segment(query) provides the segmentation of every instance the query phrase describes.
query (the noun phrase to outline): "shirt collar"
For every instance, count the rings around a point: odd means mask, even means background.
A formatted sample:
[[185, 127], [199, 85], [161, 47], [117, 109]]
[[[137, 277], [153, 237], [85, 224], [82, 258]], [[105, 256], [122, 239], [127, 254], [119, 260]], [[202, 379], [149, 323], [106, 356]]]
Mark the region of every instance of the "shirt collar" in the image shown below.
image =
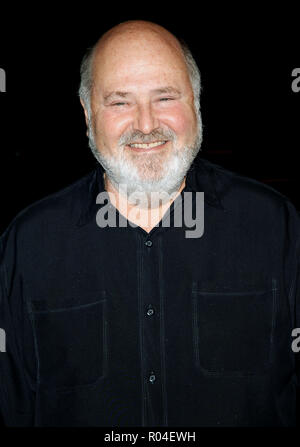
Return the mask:
[[[204, 201], [209, 205], [224, 210], [224, 208], [220, 196], [220, 190], [217, 185], [218, 184], [217, 177], [218, 175], [212, 164], [203, 158], [196, 157], [189, 169], [186, 176], [186, 183], [182, 192], [204, 192]], [[96, 214], [99, 208], [99, 204], [96, 203], [96, 199], [99, 193], [105, 191], [104, 178], [103, 180], [104, 169], [100, 163], [98, 163], [97, 167], [91, 174], [86, 192], [87, 197], [84, 198], [80, 215], [77, 225], [82, 226], [96, 218]]]
[[193, 162], [187, 174], [186, 179], [186, 186], [184, 191], [204, 192], [204, 201], [208, 204], [217, 208], [224, 209], [221, 199], [221, 187], [222, 187], [220, 175], [218, 173], [213, 164], [202, 158], [198, 156]]

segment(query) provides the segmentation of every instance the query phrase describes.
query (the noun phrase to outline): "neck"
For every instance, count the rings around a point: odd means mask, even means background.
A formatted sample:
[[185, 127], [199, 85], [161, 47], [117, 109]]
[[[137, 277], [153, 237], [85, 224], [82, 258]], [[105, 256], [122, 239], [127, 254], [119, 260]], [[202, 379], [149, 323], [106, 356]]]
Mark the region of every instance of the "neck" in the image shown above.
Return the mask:
[[179, 188], [171, 198], [163, 203], [160, 200], [158, 206], [151, 206], [154, 204], [150, 201], [148, 207], [142, 207], [138, 204], [133, 204], [129, 202], [126, 196], [121, 194], [114, 186], [104, 172], [103, 176], [105, 188], [109, 195], [110, 200], [113, 206], [129, 221], [130, 221], [144, 229], [145, 231], [150, 232], [153, 227], [158, 224], [172, 203], [185, 187], [186, 176], [183, 180]]

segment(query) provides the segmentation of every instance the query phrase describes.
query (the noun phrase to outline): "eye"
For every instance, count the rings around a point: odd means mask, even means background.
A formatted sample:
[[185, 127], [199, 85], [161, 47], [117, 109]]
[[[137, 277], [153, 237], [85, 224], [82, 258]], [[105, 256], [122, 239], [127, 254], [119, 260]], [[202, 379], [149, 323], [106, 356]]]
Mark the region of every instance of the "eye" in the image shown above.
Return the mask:
[[166, 101], [173, 100], [173, 98], [167, 97], [163, 97], [165, 98], [160, 98], [159, 101]]
[[113, 106], [122, 106], [128, 104], [124, 102], [119, 102], [111, 104]]
[[112, 102], [110, 105], [109, 103], [110, 107], [119, 107], [126, 106], [130, 103], [126, 102], [116, 101], [117, 102]]

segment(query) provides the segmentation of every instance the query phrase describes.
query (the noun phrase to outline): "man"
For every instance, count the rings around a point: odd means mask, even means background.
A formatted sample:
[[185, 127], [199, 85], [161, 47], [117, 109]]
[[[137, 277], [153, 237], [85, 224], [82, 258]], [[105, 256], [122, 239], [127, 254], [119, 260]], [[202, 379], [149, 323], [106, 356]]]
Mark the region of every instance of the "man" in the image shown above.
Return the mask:
[[237, 175], [196, 156], [201, 146], [202, 128], [199, 104], [200, 74], [188, 48], [161, 26], [145, 21], [130, 21], [118, 25], [106, 33], [87, 54], [82, 63], [80, 95], [88, 128], [89, 144], [99, 164], [96, 170], [69, 187], [32, 205], [17, 216], [1, 237], [1, 276], [0, 325], [6, 332], [6, 352], [1, 353], [0, 409], [6, 425], [41, 426], [290, 426], [296, 424], [296, 393], [299, 386], [299, 362], [291, 331], [300, 326], [299, 291], [299, 217], [294, 207], [286, 197], [259, 182]]

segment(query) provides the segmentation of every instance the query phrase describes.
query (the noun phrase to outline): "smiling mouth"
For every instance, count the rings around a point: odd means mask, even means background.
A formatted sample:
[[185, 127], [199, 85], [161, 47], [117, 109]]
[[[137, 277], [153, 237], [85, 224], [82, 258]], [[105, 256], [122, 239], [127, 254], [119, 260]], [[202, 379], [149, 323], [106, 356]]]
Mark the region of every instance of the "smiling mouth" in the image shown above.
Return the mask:
[[150, 143], [134, 143], [128, 144], [128, 148], [129, 146], [131, 149], [140, 151], [151, 150], [155, 148], [160, 148], [164, 146], [168, 141], [169, 140], [160, 140], [162, 141], [158, 141]]

